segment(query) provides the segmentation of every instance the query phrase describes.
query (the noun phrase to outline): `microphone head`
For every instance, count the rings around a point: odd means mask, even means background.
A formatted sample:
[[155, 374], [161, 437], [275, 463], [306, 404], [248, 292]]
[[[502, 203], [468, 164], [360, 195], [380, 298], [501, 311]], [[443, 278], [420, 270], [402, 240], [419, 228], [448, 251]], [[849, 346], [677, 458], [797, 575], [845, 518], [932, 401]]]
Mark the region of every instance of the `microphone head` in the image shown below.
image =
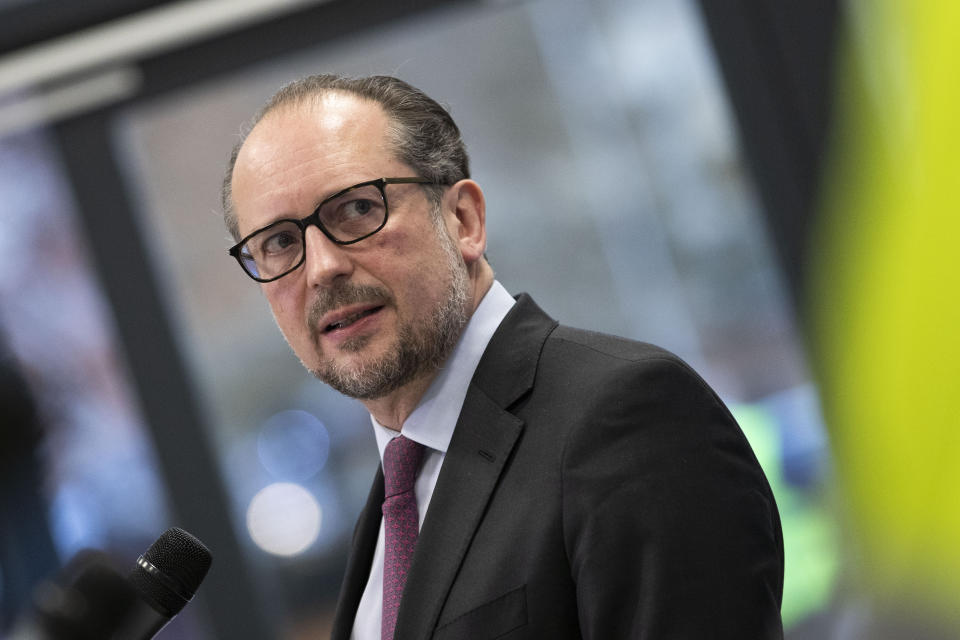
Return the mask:
[[159, 612], [170, 617], [174, 616], [191, 600], [207, 573], [212, 562], [211, 553], [201, 541], [181, 528], [173, 527], [163, 533], [140, 557], [129, 577], [130, 581], [144, 599]]

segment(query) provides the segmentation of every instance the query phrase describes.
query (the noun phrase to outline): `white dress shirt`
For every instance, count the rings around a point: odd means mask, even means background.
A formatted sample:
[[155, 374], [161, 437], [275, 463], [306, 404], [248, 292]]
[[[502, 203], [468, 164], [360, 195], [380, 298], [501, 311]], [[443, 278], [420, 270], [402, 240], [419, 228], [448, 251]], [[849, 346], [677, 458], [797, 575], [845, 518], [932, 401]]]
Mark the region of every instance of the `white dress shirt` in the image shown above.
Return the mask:
[[[402, 425], [402, 432], [405, 437], [425, 445], [426, 449], [422, 466], [415, 484], [420, 526], [422, 526], [436, 482], [471, 380], [489, 341], [515, 301], [498, 281], [494, 281], [471, 318], [446, 364], [432, 383], [415, 409]], [[381, 628], [384, 551], [384, 530], [382, 520], [370, 574], [358, 608], [351, 636], [351, 640], [381, 640]], [[371, 416], [381, 460], [388, 441], [400, 434], [381, 425]]]

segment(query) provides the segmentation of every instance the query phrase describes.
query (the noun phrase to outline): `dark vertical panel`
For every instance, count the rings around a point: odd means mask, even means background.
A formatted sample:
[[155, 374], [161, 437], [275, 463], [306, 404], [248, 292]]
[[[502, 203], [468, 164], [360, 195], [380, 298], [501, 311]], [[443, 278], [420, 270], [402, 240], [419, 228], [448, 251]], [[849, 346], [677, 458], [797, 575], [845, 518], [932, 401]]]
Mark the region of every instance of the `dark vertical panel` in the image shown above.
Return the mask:
[[0, 631], [9, 628], [18, 614], [26, 610], [35, 585], [41, 580], [54, 574], [59, 562], [48, 527], [45, 501], [41, 492], [42, 472], [38, 454], [41, 432], [36, 405], [18, 364], [6, 345], [2, 331], [0, 331], [0, 454], [0, 571], [0, 594]]
[[108, 114], [96, 114], [61, 123], [55, 129], [101, 283], [113, 309], [118, 330], [143, 413], [149, 425], [176, 519], [176, 523], [196, 535], [213, 550], [214, 564], [197, 599], [208, 609], [216, 638], [263, 640], [276, 635], [266, 622], [251, 576], [234, 533], [226, 494], [204, 420], [171, 329], [145, 249], [145, 241], [136, 222], [135, 211], [123, 187], [124, 180], [112, 152]]
[[813, 0], [802, 2], [781, 2], [777, 0], [730, 0], [726, 2], [699, 0], [719, 62], [738, 124], [747, 161], [755, 177], [782, 265], [795, 300], [802, 290], [804, 262], [810, 221], [816, 201], [824, 148], [828, 132], [835, 42], [840, 12], [838, 0]]

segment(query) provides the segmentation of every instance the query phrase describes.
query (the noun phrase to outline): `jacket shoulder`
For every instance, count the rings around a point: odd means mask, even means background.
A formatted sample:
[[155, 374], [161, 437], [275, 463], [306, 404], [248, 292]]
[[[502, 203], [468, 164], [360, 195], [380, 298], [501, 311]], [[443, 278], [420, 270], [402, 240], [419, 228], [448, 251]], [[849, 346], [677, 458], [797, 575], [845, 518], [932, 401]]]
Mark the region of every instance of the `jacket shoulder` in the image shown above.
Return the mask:
[[651, 360], [666, 360], [689, 368], [680, 357], [664, 348], [645, 342], [633, 340], [613, 335], [559, 325], [550, 335], [547, 341], [548, 346], [572, 355], [581, 350], [585, 358], [592, 352], [595, 357], [604, 357], [632, 362]]

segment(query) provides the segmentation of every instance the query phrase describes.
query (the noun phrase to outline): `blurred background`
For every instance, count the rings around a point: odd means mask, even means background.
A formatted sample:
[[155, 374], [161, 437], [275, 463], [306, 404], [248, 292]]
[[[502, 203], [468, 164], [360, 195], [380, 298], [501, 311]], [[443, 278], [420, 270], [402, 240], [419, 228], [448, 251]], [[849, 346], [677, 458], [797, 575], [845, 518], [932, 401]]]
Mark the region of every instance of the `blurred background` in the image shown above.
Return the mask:
[[785, 626], [788, 639], [959, 638], [960, 580], [959, 428], [960, 287], [951, 249], [960, 226], [952, 184], [958, 180], [958, 9], [949, 1], [582, 0], [376, 2], [372, 0], [0, 0], [0, 541], [0, 636], [27, 609], [36, 586], [84, 547], [102, 549], [128, 565], [168, 526], [182, 526], [212, 547], [215, 563], [198, 596], [161, 636], [188, 640], [326, 637], [351, 532], [377, 465], [376, 449], [366, 411], [306, 375], [284, 342], [258, 289], [226, 254], [230, 241], [219, 214], [219, 188], [228, 155], [248, 118], [284, 83], [310, 73], [397, 74], [446, 105], [464, 132], [475, 178], [488, 196], [488, 255], [500, 281], [513, 293], [528, 291], [560, 322], [657, 343], [686, 358], [731, 406], [768, 474], [780, 507], [786, 547]]

